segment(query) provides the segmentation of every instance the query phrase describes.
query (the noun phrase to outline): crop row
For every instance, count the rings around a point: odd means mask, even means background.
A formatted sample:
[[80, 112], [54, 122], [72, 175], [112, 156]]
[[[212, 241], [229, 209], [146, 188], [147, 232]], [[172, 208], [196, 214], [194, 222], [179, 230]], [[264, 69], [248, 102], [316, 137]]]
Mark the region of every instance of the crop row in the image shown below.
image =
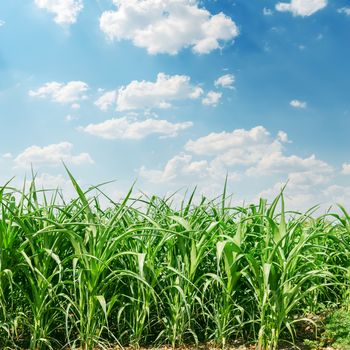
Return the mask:
[[[293, 342], [298, 338], [298, 322], [311, 322], [306, 315], [319, 312], [323, 308], [338, 306], [349, 303], [350, 229], [350, 218], [340, 206], [341, 215], [332, 212], [315, 218], [312, 210], [305, 213], [290, 213], [285, 210], [282, 193], [269, 205], [264, 199], [257, 204], [244, 207], [231, 207], [226, 194], [213, 202], [205, 198], [193, 205], [193, 194], [177, 206], [172, 204], [171, 198], [148, 197], [133, 198], [131, 190], [123, 201], [115, 203], [99, 190], [83, 192], [72, 176], [77, 197], [66, 203], [57, 191], [36, 190], [34, 180], [29, 189], [19, 191], [7, 185], [0, 188], [0, 342], [4, 348], [59, 349], [67, 347], [84, 349], [103, 348], [111, 344], [134, 346], [168, 344], [174, 347], [181, 344], [211, 341], [223, 346], [237, 339], [247, 342], [256, 342], [258, 349], [276, 349], [282, 340]], [[107, 210], [98, 203], [102, 195], [111, 202]]]

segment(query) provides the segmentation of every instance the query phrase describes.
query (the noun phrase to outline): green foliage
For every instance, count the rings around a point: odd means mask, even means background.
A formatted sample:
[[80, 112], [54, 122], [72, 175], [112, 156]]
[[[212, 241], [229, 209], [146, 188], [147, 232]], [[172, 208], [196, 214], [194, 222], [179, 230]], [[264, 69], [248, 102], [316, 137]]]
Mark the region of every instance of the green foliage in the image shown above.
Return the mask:
[[[341, 215], [335, 213], [313, 218], [312, 210], [305, 213], [289, 213], [285, 211], [282, 193], [270, 205], [263, 199], [259, 204], [245, 207], [232, 207], [226, 197], [226, 189], [221, 199], [214, 201], [203, 198], [194, 205], [194, 192], [177, 206], [168, 198], [149, 197], [133, 198], [131, 190], [123, 201], [116, 203], [96, 187], [84, 192], [69, 172], [77, 197], [66, 203], [59, 191], [37, 190], [34, 180], [28, 189], [18, 190], [6, 185], [0, 188], [0, 344], [5, 348], [54, 349], [65, 348], [80, 349], [107, 348], [110, 343], [135, 346], [169, 344], [174, 347], [181, 344], [211, 341], [223, 346], [237, 339], [256, 343], [259, 349], [275, 350], [281, 340], [294, 341], [297, 337], [297, 322], [314, 322], [305, 316], [309, 312], [316, 312], [330, 304], [337, 306], [349, 301], [349, 276], [350, 218], [343, 207]], [[110, 204], [108, 208], [101, 207], [98, 196], [103, 196]], [[344, 324], [350, 320], [344, 317]]]
[[350, 349], [350, 312], [345, 310], [337, 310], [327, 317], [325, 327], [325, 331], [322, 336], [323, 341], [330, 343], [335, 347], [341, 349]]

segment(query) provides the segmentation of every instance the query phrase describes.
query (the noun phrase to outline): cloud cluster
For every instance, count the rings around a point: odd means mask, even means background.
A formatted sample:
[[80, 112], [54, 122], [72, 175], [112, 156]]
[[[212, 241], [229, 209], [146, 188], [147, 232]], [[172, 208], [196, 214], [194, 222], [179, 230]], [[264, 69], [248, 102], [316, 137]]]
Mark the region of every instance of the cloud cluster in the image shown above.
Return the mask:
[[141, 121], [133, 120], [127, 117], [110, 119], [98, 124], [90, 124], [85, 127], [80, 128], [80, 130], [89, 134], [110, 140], [115, 139], [127, 139], [140, 140], [152, 134], [157, 134], [163, 137], [173, 137], [177, 135], [179, 131], [184, 130], [191, 127], [193, 124], [192, 122], [172, 123], [166, 120], [152, 119], [151, 118]]
[[95, 101], [95, 105], [100, 109], [103, 111], [107, 111], [110, 107], [115, 105], [117, 103], [117, 99], [118, 95], [117, 91], [113, 90], [111, 91], [106, 92]]
[[88, 85], [81, 81], [71, 81], [65, 84], [54, 81], [45, 84], [36, 90], [30, 90], [28, 95], [32, 97], [43, 98], [48, 98], [55, 102], [62, 103], [62, 104], [73, 103], [72, 108], [76, 109], [80, 107], [76, 102], [86, 99], [87, 97], [85, 94], [88, 89]]
[[14, 162], [17, 167], [26, 168], [32, 166], [55, 166], [60, 165], [63, 161], [68, 164], [80, 165], [85, 164], [93, 164], [93, 161], [91, 157], [88, 153], [82, 153], [75, 155], [73, 153], [73, 144], [66, 142], [60, 142], [62, 143], [48, 145], [43, 147], [33, 145], [27, 148], [14, 159]]
[[219, 77], [214, 83], [215, 86], [218, 87], [233, 89], [235, 87], [233, 87], [235, 80], [235, 79], [234, 75], [230, 74], [226, 74], [224, 75]]
[[203, 105], [216, 107], [220, 100], [222, 96], [222, 93], [217, 92], [213, 91], [209, 91], [206, 96], [202, 99], [202, 103]]
[[103, 94], [95, 103], [101, 110], [106, 110], [115, 104], [117, 111], [125, 111], [141, 109], [154, 108], [166, 109], [171, 107], [171, 103], [176, 100], [195, 99], [199, 98], [203, 93], [202, 88], [198, 85], [192, 85], [189, 76], [183, 75], [168, 75], [164, 73], [158, 73], [157, 77], [155, 82], [143, 80], [141, 81], [134, 80], [127, 85], [120, 88], [116, 91], [109, 91]]
[[339, 13], [344, 14], [348, 16], [350, 16], [350, 7], [344, 7], [340, 8], [336, 11]]
[[[288, 193], [302, 205], [313, 203], [308, 196], [319, 191], [321, 186], [326, 189], [335, 172], [332, 166], [313, 155], [305, 157], [287, 153], [286, 148], [290, 142], [286, 133], [280, 130], [274, 138], [267, 129], [261, 126], [249, 129], [236, 129], [230, 132], [211, 133], [195, 140], [189, 140], [184, 147], [184, 151], [167, 161], [163, 169], [149, 169], [142, 165], [139, 171], [140, 176], [151, 183], [164, 182], [168, 184], [173, 184], [178, 188], [183, 185], [198, 184], [202, 191], [208, 192], [211, 188], [220, 189], [227, 174], [231, 183], [262, 183], [275, 181], [274, 185], [259, 193], [270, 198], [277, 193], [288, 180]], [[348, 171], [349, 167], [346, 163], [343, 167], [344, 174]]]
[[291, 101], [290, 102], [290, 106], [295, 107], [293, 108], [305, 109], [307, 107], [307, 103], [304, 101], [302, 101], [295, 99]]
[[123, 40], [131, 40], [135, 46], [147, 49], [148, 53], [152, 54], [165, 53], [173, 55], [178, 53], [182, 48], [191, 47], [194, 52], [201, 54], [205, 54], [220, 47], [220, 43], [232, 40], [238, 35], [239, 31], [237, 26], [233, 20], [221, 12], [214, 15], [207, 10], [198, 6], [197, 0], [112, 0], [117, 8], [115, 11], [104, 11], [100, 18], [100, 28], [110, 39]]
[[276, 10], [282, 12], [290, 12], [295, 16], [300, 16], [305, 17], [310, 16], [326, 7], [327, 5], [327, 0], [290, 0], [292, 1], [288, 3], [284, 2], [280, 2], [276, 4]]
[[35, 0], [35, 3], [38, 8], [43, 9], [49, 12], [54, 14], [54, 20], [57, 24], [64, 25], [71, 24], [75, 23], [79, 14], [82, 10], [84, 6], [82, 0]]
[[140, 170], [140, 176], [146, 179], [151, 182], [156, 183], [163, 183], [171, 181], [176, 179], [180, 175], [183, 181], [193, 176], [197, 178], [203, 176], [207, 172], [208, 164], [206, 160], [197, 161], [193, 161], [193, 156], [182, 153], [173, 157], [173, 158], [168, 161], [163, 170], [148, 170], [143, 165]]

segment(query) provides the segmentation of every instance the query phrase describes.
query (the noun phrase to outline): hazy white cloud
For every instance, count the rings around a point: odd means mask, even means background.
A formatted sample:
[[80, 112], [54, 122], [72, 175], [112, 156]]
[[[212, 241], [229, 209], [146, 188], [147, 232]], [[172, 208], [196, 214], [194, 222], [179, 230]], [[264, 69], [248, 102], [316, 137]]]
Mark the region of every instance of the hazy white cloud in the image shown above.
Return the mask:
[[[175, 75], [171, 76], [163, 73], [159, 73], [155, 82], [145, 81], [133, 81], [126, 86], [121, 87], [118, 91], [117, 104], [117, 111], [123, 111], [136, 109], [153, 108], [167, 108], [171, 107], [171, 102], [176, 100], [193, 99], [199, 98], [204, 93], [201, 87], [197, 85], [192, 85], [188, 76], [184, 75]], [[112, 97], [108, 94], [108, 98]]]
[[350, 204], [350, 187], [348, 186], [343, 186], [335, 184], [332, 184], [323, 190], [322, 193], [325, 199], [328, 202], [333, 205], [340, 204], [348, 208]]
[[38, 8], [43, 9], [49, 12], [54, 14], [54, 21], [60, 25], [71, 24], [75, 23], [79, 14], [82, 10], [84, 6], [82, 0], [35, 0], [35, 3]]
[[350, 175], [350, 164], [348, 163], [343, 163], [342, 165], [342, 169], [341, 173], [345, 175]]
[[214, 83], [214, 84], [216, 87], [220, 87], [232, 89], [234, 88], [233, 85], [235, 81], [235, 79], [234, 75], [230, 74], [225, 74], [217, 79]]
[[23, 167], [45, 165], [52, 165], [50, 166], [59, 165], [63, 161], [69, 164], [79, 165], [84, 164], [92, 164], [93, 160], [88, 153], [82, 153], [75, 155], [72, 153], [73, 149], [73, 144], [66, 142], [62, 142], [57, 144], [53, 144], [46, 146], [42, 147], [34, 145], [27, 148], [14, 159], [15, 165], [18, 167]]
[[[234, 149], [239, 153], [240, 153], [242, 149], [242, 154], [245, 153], [248, 148], [255, 149], [266, 149], [273, 141], [269, 132], [262, 126], [258, 126], [249, 130], [241, 129], [236, 129], [231, 132], [224, 131], [219, 133], [211, 133], [206, 136], [201, 137], [196, 140], [190, 140], [186, 143], [185, 148], [189, 152], [200, 155], [221, 155], [223, 152]], [[281, 149], [279, 145], [277, 149]]]
[[80, 109], [80, 104], [78, 103], [73, 103], [71, 106], [72, 109], [76, 110]]
[[84, 94], [88, 89], [88, 85], [81, 81], [71, 81], [65, 84], [53, 81], [45, 84], [36, 90], [30, 90], [28, 95], [32, 97], [43, 98], [48, 98], [55, 102], [66, 104], [67, 103], [73, 103], [71, 108], [75, 108], [78, 106], [77, 101], [83, 100], [88, 97]]
[[131, 40], [135, 46], [145, 48], [151, 54], [165, 53], [170, 54], [177, 54], [182, 48], [191, 47], [194, 52], [201, 54], [205, 54], [220, 47], [220, 43], [233, 40], [239, 33], [238, 28], [233, 20], [221, 12], [214, 15], [204, 8], [200, 8], [197, 0], [112, 0], [117, 8], [115, 11], [107, 11], [103, 12], [100, 18], [100, 28], [110, 39], [123, 40]]
[[[35, 179], [35, 184], [37, 189], [54, 190], [59, 189], [64, 191], [65, 197], [67, 194], [67, 192], [74, 194], [74, 189], [70, 180], [65, 177], [64, 175], [60, 174], [54, 175], [46, 173], [42, 173], [42, 174], [36, 176]], [[26, 185], [30, 186], [32, 180], [28, 180]]]
[[202, 99], [202, 104], [204, 105], [216, 107], [220, 100], [222, 96], [222, 93], [217, 92], [213, 91], [209, 91], [206, 96]]
[[240, 165], [249, 166], [244, 171], [246, 175], [252, 176], [259, 175], [268, 175], [276, 173], [286, 173], [307, 171], [312, 169], [320, 173], [329, 174], [334, 170], [326, 163], [317, 159], [314, 155], [304, 158], [294, 155], [284, 155], [284, 144], [289, 143], [288, 136], [285, 132], [281, 131], [278, 133], [276, 138], [272, 138], [269, 132], [263, 126], [258, 126], [249, 130], [241, 129], [236, 129], [231, 132], [212, 133], [193, 141], [189, 140], [185, 146], [186, 151], [199, 155], [206, 156], [214, 156], [213, 162], [227, 167]]
[[269, 16], [273, 15], [273, 11], [271, 9], [264, 7], [263, 9], [263, 13], [265, 16]]
[[327, 0], [290, 0], [292, 1], [288, 3], [286, 2], [280, 2], [276, 4], [276, 10], [282, 12], [290, 12], [295, 16], [310, 16], [327, 6]]
[[95, 101], [95, 105], [100, 109], [103, 111], [107, 111], [110, 107], [116, 104], [117, 100], [117, 95], [118, 97], [117, 91], [113, 90], [111, 91], [106, 92]]
[[0, 27], [4, 26], [6, 23], [5, 21], [1, 20], [0, 21]]
[[295, 108], [305, 109], [307, 107], [307, 103], [304, 101], [302, 101], [295, 99], [291, 101], [290, 102], [290, 106], [291, 106]]
[[67, 122], [71, 122], [71, 121], [79, 119], [78, 117], [74, 115], [68, 114], [67, 116], [66, 114], [65, 121]]
[[[256, 193], [271, 200], [288, 181], [286, 192], [288, 205], [295, 209], [302, 209], [310, 207], [316, 203], [325, 202], [330, 198], [319, 194], [331, 184], [335, 176], [335, 172], [332, 166], [313, 155], [306, 157], [293, 154], [288, 154], [286, 148], [290, 142], [287, 134], [283, 131], [279, 131], [276, 136], [272, 136], [268, 130], [260, 125], [251, 129], [236, 129], [230, 132], [213, 133], [187, 142], [184, 146], [186, 153], [177, 154], [165, 163], [164, 167], [159, 169], [153, 169], [143, 166], [139, 171], [139, 176], [150, 183], [167, 183], [167, 190], [198, 185], [199, 192], [212, 196], [216, 195], [221, 192], [226, 174], [229, 180], [230, 190], [235, 191], [235, 202], [241, 202], [245, 200], [258, 200]], [[253, 184], [254, 191], [249, 198], [249, 188]], [[236, 194], [241, 189], [246, 189], [240, 195]], [[252, 180], [252, 178], [259, 178], [258, 182]], [[266, 190], [261, 191], [265, 186]]]
[[350, 7], [344, 7], [340, 8], [336, 11], [339, 13], [346, 14], [344, 15], [350, 16]]
[[8, 152], [4, 154], [3, 153], [2, 158], [7, 159], [12, 159], [13, 157], [12, 153]]
[[172, 123], [166, 120], [152, 119], [148, 119], [141, 121], [133, 120], [126, 117], [110, 119], [98, 124], [90, 124], [87, 126], [79, 129], [92, 135], [107, 139], [131, 139], [138, 140], [146, 137], [152, 134], [158, 134], [164, 137], [172, 137], [177, 135], [179, 131], [184, 130], [192, 126], [193, 122]]
[[288, 156], [284, 155], [281, 151], [277, 151], [277, 152], [266, 154], [260, 159], [256, 165], [246, 170], [246, 174], [250, 176], [254, 176], [269, 175], [275, 173], [281, 173], [304, 172], [312, 170], [314, 172], [322, 174], [330, 174], [333, 172], [333, 168], [328, 164], [321, 160], [317, 159], [315, 155], [312, 155], [306, 158], [303, 158], [296, 155], [292, 155]]
[[143, 166], [139, 171], [140, 176], [153, 183], [165, 182], [172, 181], [176, 179], [180, 176], [182, 177], [193, 176], [199, 177], [204, 175], [204, 172], [207, 172], [208, 164], [207, 160], [197, 161], [193, 161], [192, 156], [187, 154], [179, 154], [170, 159], [162, 170], [149, 170]]

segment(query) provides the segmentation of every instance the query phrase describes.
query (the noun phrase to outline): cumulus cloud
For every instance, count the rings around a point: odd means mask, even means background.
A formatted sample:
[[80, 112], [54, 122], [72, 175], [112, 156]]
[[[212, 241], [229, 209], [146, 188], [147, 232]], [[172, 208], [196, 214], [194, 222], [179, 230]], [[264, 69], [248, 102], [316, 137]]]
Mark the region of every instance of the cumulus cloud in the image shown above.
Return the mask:
[[118, 97], [117, 91], [113, 90], [114, 91], [110, 91], [106, 92], [95, 101], [95, 105], [100, 109], [103, 111], [107, 111], [110, 107], [116, 104], [117, 100], [117, 95]]
[[65, 84], [53, 81], [45, 84], [36, 90], [30, 90], [28, 95], [32, 97], [43, 98], [48, 98], [55, 102], [66, 104], [67, 103], [73, 103], [72, 108], [78, 107], [77, 106], [76, 102], [87, 98], [85, 93], [88, 89], [88, 85], [81, 81], [71, 81]]
[[98, 124], [89, 124], [88, 126], [80, 128], [81, 131], [106, 139], [112, 140], [113, 139], [132, 139], [137, 140], [142, 139], [152, 134], [157, 134], [166, 137], [173, 137], [177, 135], [179, 131], [184, 130], [192, 126], [193, 122], [172, 123], [166, 120], [152, 119], [148, 119], [141, 121], [137, 121], [126, 117], [110, 119]]
[[343, 163], [342, 165], [342, 169], [341, 173], [345, 175], [350, 175], [350, 164], [348, 163]]
[[48, 146], [41, 147], [36, 145], [33, 145], [27, 148], [14, 159], [15, 165], [18, 167], [28, 167], [32, 165], [35, 166], [45, 165], [52, 166], [60, 165], [62, 161], [66, 162], [68, 164], [80, 165], [85, 164], [92, 164], [93, 162], [91, 156], [87, 153], [82, 153], [75, 155], [73, 153], [73, 144], [66, 142], [60, 142], [62, 143], [48, 145]]
[[305, 172], [312, 169], [315, 172], [322, 174], [328, 174], [332, 173], [333, 169], [330, 165], [325, 162], [321, 160], [317, 159], [315, 155], [312, 155], [306, 158], [304, 158], [294, 155], [286, 156], [280, 151], [269, 154], [265, 154], [258, 162], [255, 166], [250, 168], [246, 170], [246, 174], [252, 176], [259, 176], [263, 174], [268, 175], [275, 173], [279, 173], [286, 172], [284, 173], [297, 172]]
[[302, 101], [295, 99], [291, 101], [290, 102], [290, 106], [295, 107], [293, 108], [305, 109], [307, 107], [307, 103], [304, 101]]
[[350, 7], [344, 7], [340, 8], [336, 11], [339, 13], [344, 14], [348, 16], [350, 16]]
[[226, 88], [233, 89], [233, 85], [235, 81], [235, 79], [234, 75], [230, 74], [225, 74], [217, 79], [214, 83], [215, 86], [217, 87], [221, 87]]
[[[184, 75], [175, 75], [171, 76], [163, 73], [159, 73], [155, 82], [146, 81], [144, 80], [140, 81], [134, 80], [126, 86], [121, 87], [118, 91], [117, 104], [117, 110], [122, 111], [147, 108], [167, 108], [171, 107], [171, 102], [176, 100], [193, 99], [199, 98], [204, 93], [201, 87], [197, 85], [192, 85], [188, 76]], [[112, 95], [109, 95], [104, 98], [104, 106], [106, 106], [106, 100], [110, 101]], [[100, 105], [103, 105], [100, 100]]]
[[144, 178], [153, 183], [162, 182], [166, 182], [171, 181], [181, 176], [182, 178], [188, 176], [203, 176], [205, 171], [207, 171], [208, 163], [206, 160], [198, 161], [193, 161], [192, 156], [185, 154], [179, 154], [170, 159], [162, 170], [148, 170], [145, 166], [141, 167], [140, 172], [140, 176]]
[[348, 186], [343, 186], [335, 184], [332, 184], [323, 190], [322, 193], [327, 200], [333, 204], [339, 203], [340, 204], [348, 208], [350, 204], [349, 197], [350, 199], [350, 187]]
[[84, 6], [82, 0], [35, 0], [35, 3], [38, 8], [43, 9], [55, 15], [54, 20], [57, 24], [64, 25], [71, 24], [75, 23], [79, 14], [82, 10]]
[[326, 7], [327, 5], [327, 0], [290, 0], [292, 1], [288, 3], [286, 2], [280, 2], [276, 4], [276, 10], [282, 12], [290, 12], [295, 16], [301, 16], [303, 17], [310, 16]]
[[[153, 169], [143, 166], [139, 171], [140, 177], [151, 183], [158, 183], [162, 182], [167, 184], [167, 188], [179, 189], [181, 186], [198, 185], [200, 193], [212, 195], [217, 195], [221, 189], [227, 174], [231, 188], [235, 193], [242, 188], [246, 191], [235, 199], [237, 203], [247, 200], [257, 201], [256, 192], [261, 191], [260, 195], [272, 199], [288, 181], [287, 190], [289, 204], [292, 204], [295, 209], [307, 208], [319, 202], [326, 202], [327, 198], [318, 194], [329, 186], [335, 174], [334, 168], [326, 162], [319, 159], [313, 154], [305, 157], [295, 154], [288, 154], [286, 149], [290, 141], [286, 132], [280, 130], [274, 137], [264, 126], [258, 126], [250, 129], [238, 129], [228, 132], [212, 133], [194, 140], [189, 140], [184, 147], [185, 152], [176, 155], [166, 162], [163, 168]], [[251, 197], [249, 197], [249, 189], [253, 185], [254, 189]], [[261, 190], [268, 183], [265, 190]]]
[[317, 159], [314, 154], [305, 158], [294, 155], [285, 155], [284, 150], [284, 144], [289, 143], [288, 136], [284, 131], [278, 132], [277, 137], [273, 138], [266, 128], [258, 126], [249, 130], [241, 129], [236, 129], [231, 132], [212, 133], [196, 140], [189, 140], [185, 146], [186, 150], [194, 154], [205, 156], [214, 156], [213, 162], [227, 167], [241, 165], [248, 167], [243, 171], [247, 176], [270, 175], [276, 173], [288, 173], [306, 171], [312, 169], [320, 173], [327, 174], [331, 173], [333, 169], [326, 163]]
[[117, 8], [115, 11], [104, 11], [100, 18], [100, 28], [110, 39], [123, 40], [131, 40], [135, 46], [147, 49], [149, 54], [167, 53], [172, 55], [177, 54], [182, 48], [191, 47], [194, 52], [201, 54], [205, 54], [220, 47], [221, 42], [225, 42], [233, 40], [239, 33], [238, 27], [232, 19], [221, 12], [217, 14], [211, 14], [208, 10], [199, 7], [197, 0], [112, 0]]
[[243, 129], [236, 129], [231, 132], [211, 133], [206, 136], [201, 137], [196, 140], [190, 140], [185, 144], [185, 149], [190, 152], [199, 155], [220, 155], [224, 152], [234, 149], [237, 151], [237, 155], [247, 153], [248, 148], [253, 154], [255, 149], [266, 149], [269, 145], [273, 144], [270, 133], [262, 126], [258, 126], [249, 130]]
[[222, 93], [217, 92], [213, 91], [209, 91], [206, 96], [202, 99], [202, 104], [204, 105], [216, 107], [220, 100], [222, 96]]
[[[185, 184], [185, 186], [202, 184], [206, 189], [205, 193], [212, 192], [213, 187], [221, 191], [221, 186], [224, 182], [227, 172], [222, 168], [218, 167], [210, 161], [202, 159], [203, 160], [195, 160], [193, 156], [182, 152], [176, 155], [166, 163], [163, 169], [149, 169], [144, 166], [141, 167], [138, 174], [143, 178], [152, 183], [176, 183], [180, 180], [182, 185]], [[235, 181], [239, 179], [240, 175], [234, 171], [227, 175], [229, 180]]]

